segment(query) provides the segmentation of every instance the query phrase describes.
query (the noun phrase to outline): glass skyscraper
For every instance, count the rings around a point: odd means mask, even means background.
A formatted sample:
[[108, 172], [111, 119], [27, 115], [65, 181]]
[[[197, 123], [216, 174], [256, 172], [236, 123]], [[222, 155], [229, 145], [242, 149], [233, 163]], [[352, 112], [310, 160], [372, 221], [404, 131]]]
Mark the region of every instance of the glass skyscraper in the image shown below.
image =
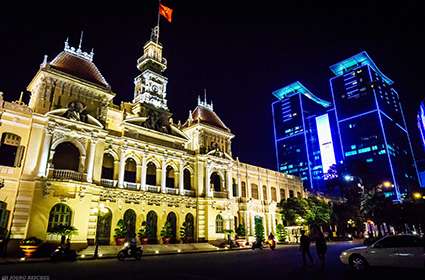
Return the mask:
[[395, 200], [403, 199], [408, 190], [417, 186], [418, 178], [411, 145], [398, 93], [393, 87], [393, 82], [381, 72], [365, 51], [329, 67], [335, 76], [330, 79], [330, 89], [332, 97], [332, 103], [321, 100], [297, 82], [272, 93], [279, 99], [272, 104], [278, 171], [300, 176], [306, 187], [325, 193], [323, 176], [332, 164], [344, 161], [348, 167], [359, 163], [368, 170], [367, 174], [361, 174], [363, 182], [369, 186], [376, 186], [388, 180], [393, 186], [385, 193]]
[[338, 134], [335, 126], [336, 122], [334, 111], [331, 107], [331, 103], [317, 97], [299, 82], [295, 82], [272, 93], [278, 100], [272, 103], [272, 107], [274, 126], [277, 163], [277, 169], [282, 172], [298, 176], [303, 180], [305, 187], [319, 190], [323, 190], [323, 173], [327, 173], [329, 167], [336, 163], [337, 160], [341, 160], [341, 153], [335, 147], [340, 147]]

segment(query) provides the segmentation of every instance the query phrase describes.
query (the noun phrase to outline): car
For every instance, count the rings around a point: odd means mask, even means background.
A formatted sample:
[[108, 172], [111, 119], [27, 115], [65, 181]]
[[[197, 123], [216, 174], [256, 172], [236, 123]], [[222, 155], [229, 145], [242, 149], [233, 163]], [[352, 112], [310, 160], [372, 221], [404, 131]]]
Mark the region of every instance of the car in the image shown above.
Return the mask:
[[343, 251], [340, 256], [341, 262], [345, 264], [350, 265], [352, 269], [359, 271], [360, 270], [364, 270], [371, 266], [399, 267], [406, 268], [425, 268], [425, 250], [424, 239], [418, 236], [405, 234], [407, 235], [389, 235], [380, 239], [369, 246], [356, 247]]

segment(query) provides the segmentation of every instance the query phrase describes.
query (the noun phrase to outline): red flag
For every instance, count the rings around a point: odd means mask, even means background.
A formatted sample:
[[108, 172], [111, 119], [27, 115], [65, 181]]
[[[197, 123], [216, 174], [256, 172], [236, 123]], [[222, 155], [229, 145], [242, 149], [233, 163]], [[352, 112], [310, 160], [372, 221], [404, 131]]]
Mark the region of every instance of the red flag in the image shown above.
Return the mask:
[[172, 15], [173, 11], [172, 9], [161, 4], [160, 3], [159, 8], [160, 15], [164, 16], [171, 24], [172, 21]]

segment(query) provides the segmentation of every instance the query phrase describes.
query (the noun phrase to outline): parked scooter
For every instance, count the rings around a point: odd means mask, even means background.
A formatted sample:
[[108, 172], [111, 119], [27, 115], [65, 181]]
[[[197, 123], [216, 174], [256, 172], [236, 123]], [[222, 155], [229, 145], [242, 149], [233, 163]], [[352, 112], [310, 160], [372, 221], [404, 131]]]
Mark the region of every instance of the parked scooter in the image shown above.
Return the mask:
[[258, 240], [255, 240], [252, 244], [251, 249], [254, 250], [257, 248], [262, 250], [263, 248], [263, 244], [262, 240], [256, 239]]
[[77, 257], [76, 251], [62, 246], [58, 246], [52, 254], [51, 253], [50, 260], [54, 262], [59, 261], [76, 261]]
[[143, 252], [143, 248], [141, 246], [137, 246], [136, 244], [129, 245], [131, 244], [128, 242], [126, 242], [123, 247], [119, 252], [117, 256], [117, 258], [121, 261], [125, 260], [127, 258], [135, 258], [136, 260], [140, 260], [142, 256]]

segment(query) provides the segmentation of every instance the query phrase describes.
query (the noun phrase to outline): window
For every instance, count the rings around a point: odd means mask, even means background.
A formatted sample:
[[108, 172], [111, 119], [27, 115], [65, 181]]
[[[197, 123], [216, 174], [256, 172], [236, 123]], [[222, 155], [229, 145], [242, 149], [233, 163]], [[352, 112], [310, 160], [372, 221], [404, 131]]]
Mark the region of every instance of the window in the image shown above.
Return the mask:
[[294, 191], [293, 190], [289, 190], [289, 197], [292, 198], [294, 197]]
[[224, 233], [223, 224], [223, 219], [221, 215], [217, 215], [216, 220], [216, 233]]
[[271, 187], [271, 193], [272, 201], [276, 201], [275, 202], [277, 201], [276, 190], [274, 187]]
[[20, 145], [21, 137], [17, 135], [10, 133], [3, 133], [1, 138], [0, 147], [0, 165], [12, 167], [20, 167], [24, 153], [25, 147]]
[[232, 186], [233, 196], [236, 197], [238, 196], [237, 190], [237, 186], [236, 179], [234, 178], [232, 178]]
[[258, 186], [255, 184], [251, 184], [251, 194], [252, 198], [257, 199], [258, 199]]
[[101, 178], [105, 179], [109, 179], [112, 180], [114, 175], [114, 158], [109, 154], [104, 154], [102, 167], [102, 171]]
[[285, 200], [286, 198], [286, 194], [284, 189], [282, 188], [281, 187], [280, 192], [281, 200]]
[[245, 182], [241, 182], [241, 192], [242, 192], [241, 196], [245, 198], [247, 197], [246, 185]]
[[297, 197], [300, 198], [301, 198], [301, 192], [297, 192]]
[[267, 188], [264, 184], [263, 189], [263, 200], [268, 200], [267, 193]]
[[72, 212], [69, 206], [61, 203], [60, 204], [56, 204], [51, 210], [49, 216], [48, 227], [47, 231], [49, 232], [55, 227], [59, 225], [70, 226], [71, 224], [71, 218]]
[[189, 170], [188, 169], [184, 169], [184, 189], [189, 190], [193, 189], [192, 188], [191, 183], [191, 174]]

